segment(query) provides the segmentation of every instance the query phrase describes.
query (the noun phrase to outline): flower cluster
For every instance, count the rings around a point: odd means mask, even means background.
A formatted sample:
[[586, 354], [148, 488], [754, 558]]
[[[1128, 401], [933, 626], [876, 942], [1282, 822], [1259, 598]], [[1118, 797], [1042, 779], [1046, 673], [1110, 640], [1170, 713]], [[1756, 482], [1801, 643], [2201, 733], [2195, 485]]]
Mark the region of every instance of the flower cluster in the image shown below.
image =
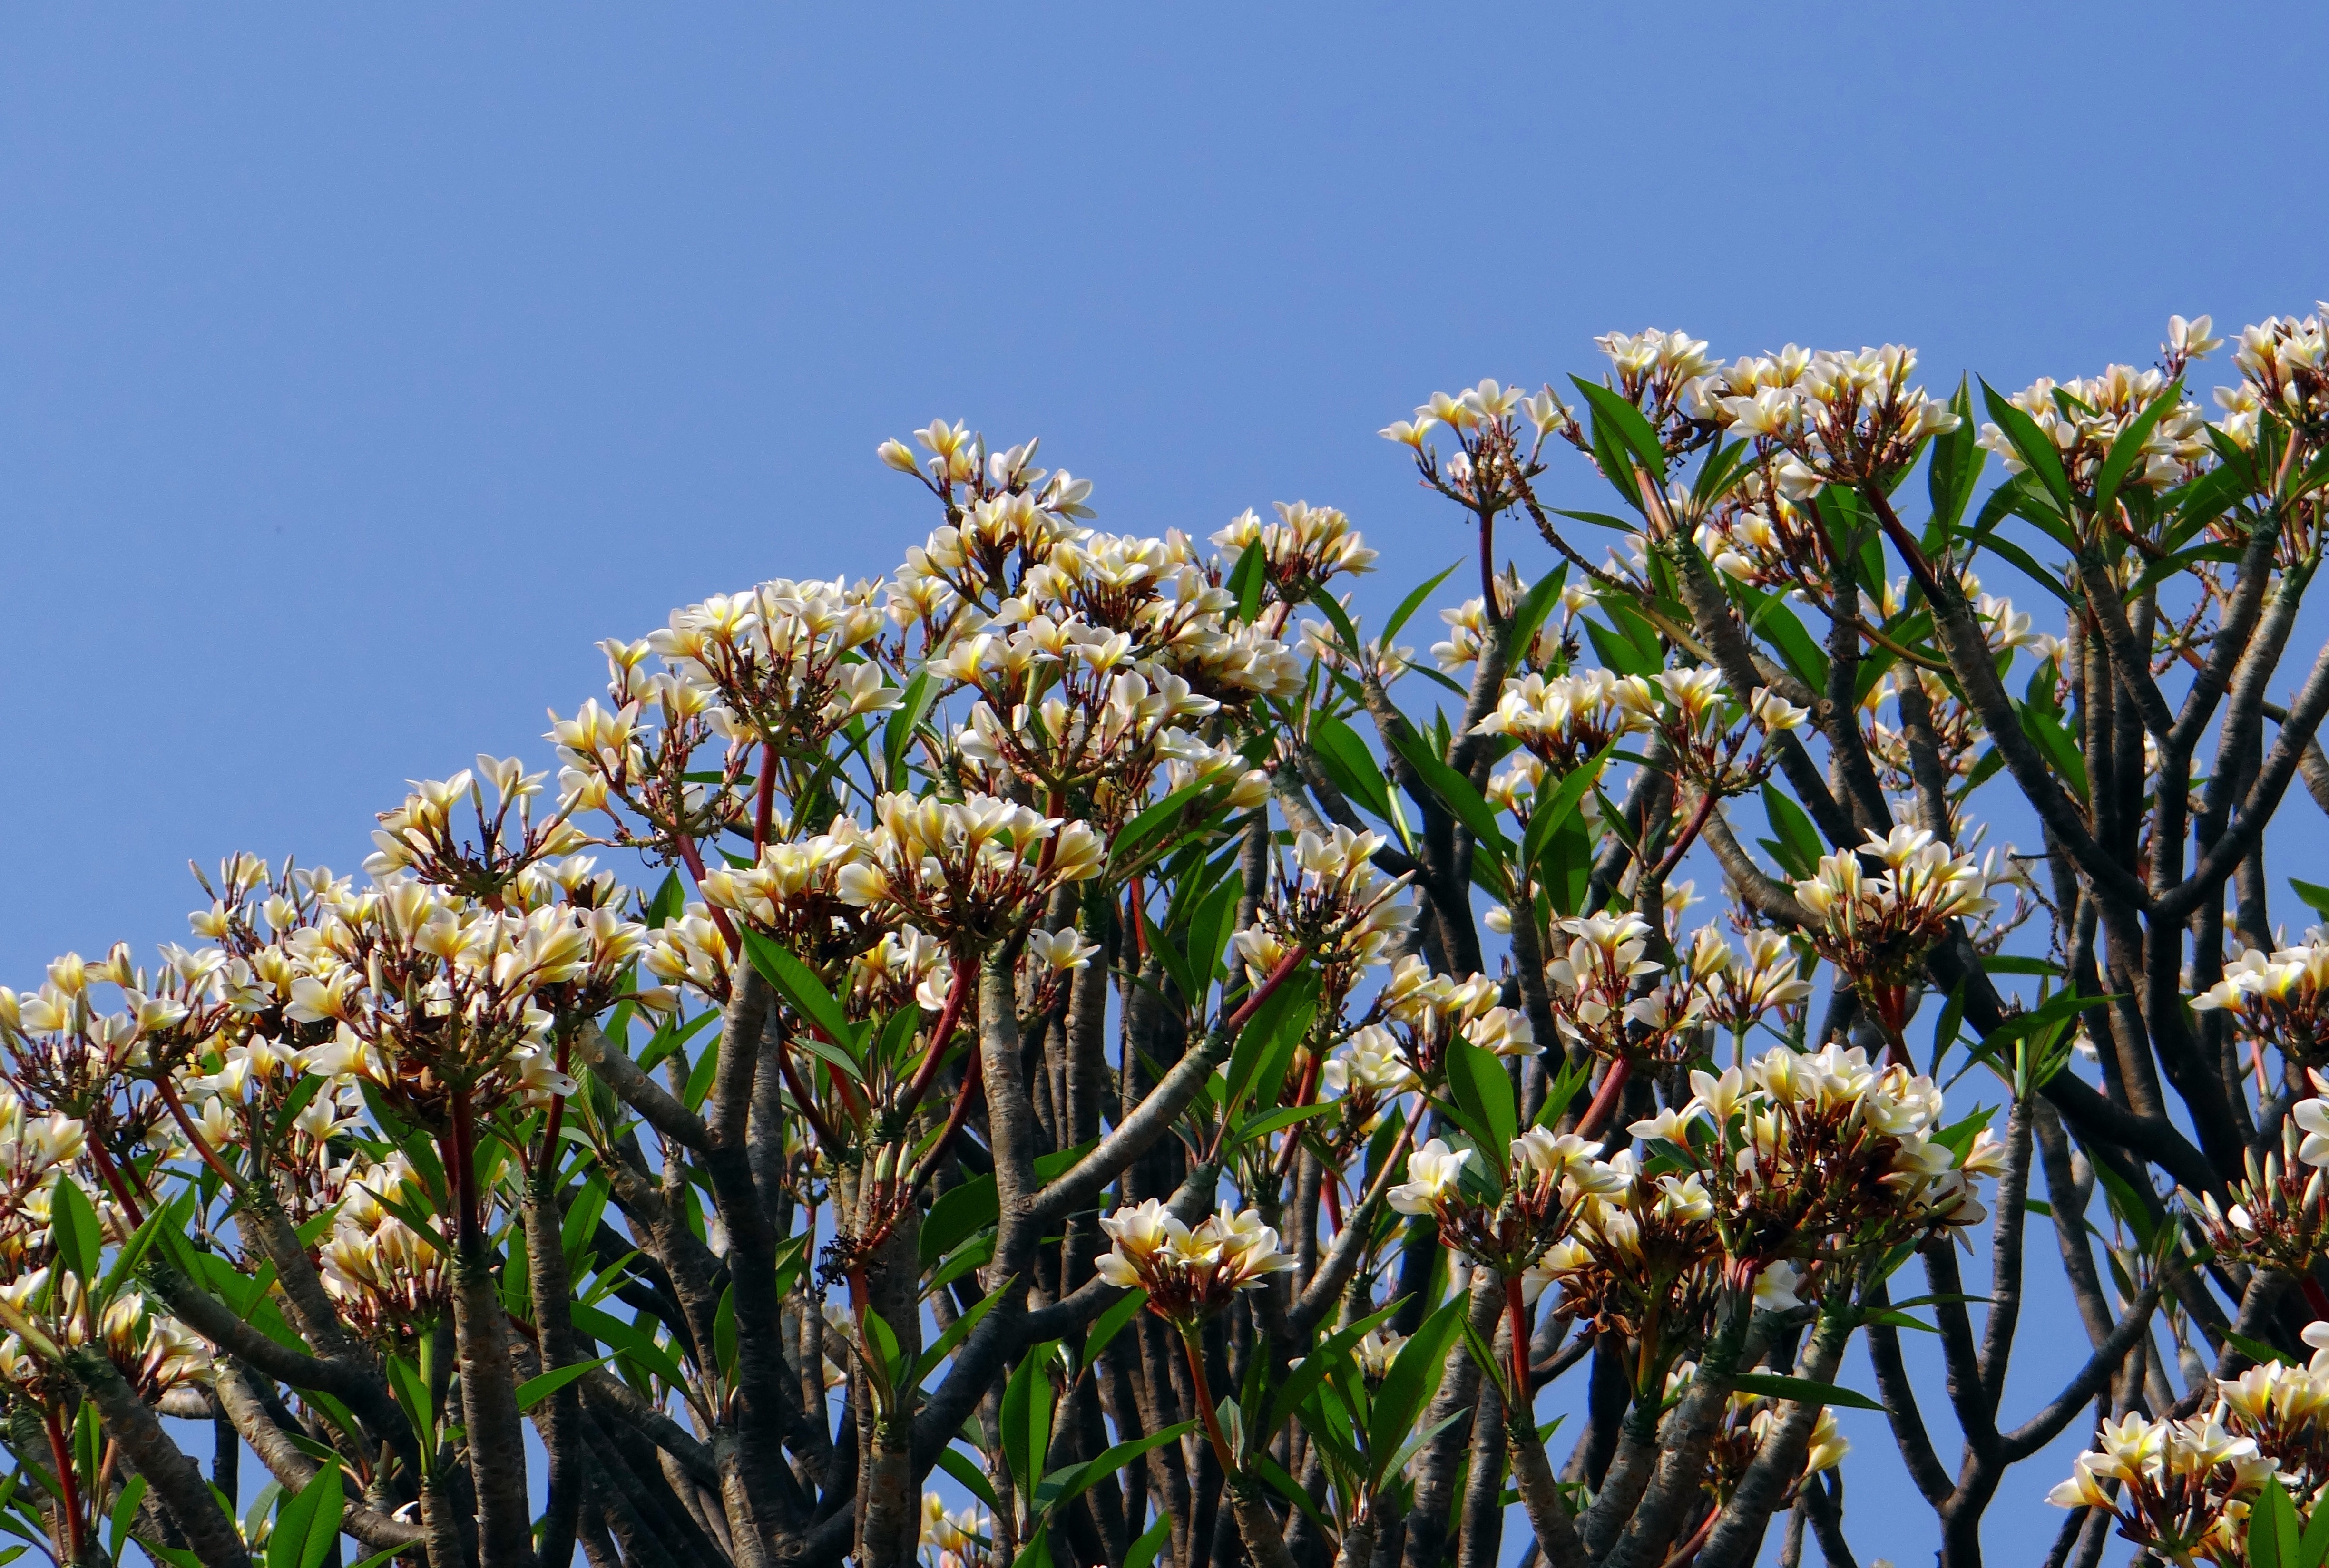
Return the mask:
[[2308, 931], [2303, 942], [2266, 953], [2257, 949], [2245, 950], [2217, 983], [2191, 1001], [2194, 1011], [2226, 1013], [2239, 1035], [2276, 1047], [2294, 1065], [2305, 1066], [2321, 1059], [2329, 1038], [2329, 932], [2317, 928]]
[[925, 1492], [919, 1545], [926, 1552], [936, 1553], [936, 1568], [986, 1568], [995, 1559], [992, 1519], [974, 1502], [957, 1511], [948, 1511], [942, 1497], [935, 1492]]
[[893, 792], [875, 803], [876, 827], [865, 832], [846, 818], [835, 821], [831, 835], [852, 840], [853, 853], [836, 873], [835, 886], [843, 901], [884, 918], [910, 921], [946, 940], [984, 944], [1022, 922], [1056, 887], [1089, 879], [1102, 869], [1106, 844], [1088, 823], [1052, 818], [1005, 799], [977, 793], [957, 803]]
[[1397, 899], [1407, 879], [1386, 877], [1373, 866], [1373, 858], [1388, 842], [1381, 834], [1337, 825], [1322, 833], [1306, 830], [1296, 835], [1293, 875], [1278, 867], [1268, 896], [1257, 910], [1257, 924], [1236, 934], [1232, 946], [1256, 983], [1276, 969], [1292, 949], [1305, 949], [1320, 969], [1325, 988], [1334, 998], [1347, 995], [1359, 974], [1383, 962], [1391, 944], [1407, 927], [1413, 911]]
[[[2122, 432], [2152, 412], [2152, 406], [2168, 395], [2174, 380], [2165, 371], [2111, 364], [2097, 376], [2059, 383], [2042, 377], [2007, 400], [2028, 415], [2057, 451], [2071, 486], [2081, 493], [2091, 493], [2101, 468]], [[2212, 454], [2200, 407], [2183, 396], [2179, 387], [2173, 403], [2155, 416], [2142, 442], [2140, 465], [2127, 472], [2120, 488], [2168, 489], [2189, 480]], [[1984, 424], [1978, 445], [2002, 456], [2008, 473], [2023, 473], [2027, 466], [2004, 432], [1996, 424]], [[2196, 323], [2202, 342], [2209, 325], [2204, 315]]]
[[1187, 1329], [1227, 1306], [1238, 1291], [1258, 1287], [1271, 1274], [1294, 1268], [1294, 1257], [1280, 1249], [1278, 1232], [1263, 1223], [1256, 1209], [1235, 1210], [1228, 1205], [1193, 1229], [1175, 1217], [1161, 1200], [1152, 1199], [1101, 1218], [1099, 1224], [1113, 1244], [1111, 1251], [1096, 1261], [1097, 1272], [1112, 1286], [1146, 1290], [1148, 1310]]
[[[1899, 1042], [1928, 954], [1959, 919], [1978, 919], [1996, 907], [1985, 895], [1993, 878], [1990, 866], [1953, 851], [1925, 830], [1898, 825], [1885, 837], [1871, 833], [1859, 850], [1823, 856], [1814, 875], [1795, 884], [1796, 896], [1814, 923], [1806, 933], [1818, 953], [1852, 978], [1889, 1038]], [[1862, 870], [1863, 856], [1883, 868], [1872, 876]]]
[[1888, 478], [1914, 460], [1925, 437], [1956, 429], [1961, 419], [1947, 405], [1911, 383], [1917, 363], [1914, 350], [1891, 344], [1853, 352], [1820, 351], [1808, 353], [1791, 345], [1774, 355], [1748, 358], [1713, 370], [1689, 388], [1683, 405], [1693, 414], [1794, 461], [1816, 483], [1849, 485]]
[[[1437, 1137], [1409, 1157], [1408, 1181], [1389, 1190], [1388, 1200], [1398, 1213], [1435, 1216], [1445, 1238], [1469, 1256], [1510, 1278], [1523, 1278], [1566, 1230], [1569, 1219], [1583, 1199], [1610, 1197], [1625, 1190], [1631, 1171], [1597, 1159], [1598, 1146], [1574, 1134], [1558, 1135], [1543, 1128], [1532, 1128], [1509, 1144], [1509, 1160], [1504, 1171], [1490, 1173], [1475, 1165], [1476, 1150], [1452, 1148]], [[1466, 1185], [1467, 1169], [1478, 1179]]]
[[2249, 1562], [2245, 1543], [2249, 1502], [2275, 1468], [2252, 1438], [2237, 1435], [2212, 1415], [2205, 1418], [2153, 1420], [2137, 1412], [2102, 1424], [2095, 1447], [2078, 1455], [2071, 1478], [2054, 1488], [2048, 1499], [2058, 1507], [2099, 1508], [2117, 1519], [2121, 1535], [2173, 1562], [2204, 1561], [2220, 1568], [2245, 1568]]

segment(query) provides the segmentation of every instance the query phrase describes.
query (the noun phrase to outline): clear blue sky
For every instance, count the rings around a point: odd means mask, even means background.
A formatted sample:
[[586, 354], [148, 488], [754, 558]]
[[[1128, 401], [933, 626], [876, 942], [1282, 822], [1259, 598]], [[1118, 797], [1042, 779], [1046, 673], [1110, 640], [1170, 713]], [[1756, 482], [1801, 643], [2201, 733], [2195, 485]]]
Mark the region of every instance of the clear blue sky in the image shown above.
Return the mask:
[[[15, 718], [0, 791], [0, 975], [25, 984], [52, 952], [183, 936], [186, 860], [242, 847], [354, 869], [375, 811], [482, 749], [541, 755], [545, 705], [569, 710], [600, 683], [595, 638], [643, 634], [675, 605], [768, 577], [881, 571], [930, 526], [912, 488], [872, 462], [877, 439], [945, 415], [1094, 477], [1106, 525], [1209, 531], [1243, 507], [1299, 497], [1344, 505], [1385, 553], [1386, 587], [1450, 559], [1462, 541], [1373, 431], [1437, 388], [1590, 371], [1595, 333], [1682, 325], [1730, 354], [1780, 344], [1917, 343], [1936, 382], [1969, 367], [2006, 386], [2150, 358], [2171, 311], [2235, 325], [2329, 294], [2318, 75], [2329, 24], [2317, 6], [1250, 7], [620, 8], [13, 7], [0, 26], [0, 618]], [[1930, 1516], [1881, 1463], [1861, 1473], [1851, 1513], [1862, 1555], [1923, 1556]], [[1999, 1562], [2053, 1519], [2035, 1500], [2061, 1468], [2041, 1460], [1992, 1511]], [[2079, 1340], [2060, 1300], [2031, 1336]], [[2323, 855], [2296, 840], [2289, 868], [2321, 877]], [[1873, 1418], [1852, 1423], [1866, 1451], [1889, 1447]]]

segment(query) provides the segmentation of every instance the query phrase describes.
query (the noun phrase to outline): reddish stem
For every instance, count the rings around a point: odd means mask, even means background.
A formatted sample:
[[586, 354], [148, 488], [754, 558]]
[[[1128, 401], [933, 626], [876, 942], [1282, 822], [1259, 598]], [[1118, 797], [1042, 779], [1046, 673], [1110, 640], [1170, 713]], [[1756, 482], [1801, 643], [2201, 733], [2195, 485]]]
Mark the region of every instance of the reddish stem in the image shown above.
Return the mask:
[[2316, 1279], [2308, 1274], [2300, 1277], [2300, 1285], [2306, 1302], [2316, 1320], [2329, 1320], [2329, 1294]]
[[756, 785], [756, 795], [753, 845], [756, 862], [768, 843], [772, 823], [775, 763], [775, 748], [765, 741], [761, 749], [761, 764]]
[[450, 1122], [447, 1141], [446, 1162], [452, 1183], [456, 1211], [457, 1244], [465, 1253], [483, 1245], [482, 1225], [475, 1190], [474, 1130], [467, 1090], [455, 1086], [450, 1094]]
[[79, 1481], [72, 1464], [71, 1450], [54, 1406], [46, 1406], [43, 1413], [46, 1432], [62, 1497], [60, 1503], [65, 1515], [69, 1555], [77, 1565], [83, 1561], [85, 1554], [85, 1535]]
[[1604, 1124], [1617, 1110], [1630, 1075], [1631, 1063], [1628, 1057], [1619, 1056], [1613, 1059], [1577, 1129], [1577, 1135], [1589, 1141], [1598, 1136]]
[[[738, 935], [725, 911], [707, 899], [706, 904], [710, 919], [721, 934], [731, 956], [741, 953], [742, 949]], [[701, 891], [706, 871], [700, 853], [692, 839], [682, 835], [676, 842], [682, 859]]]
[[1507, 1308], [1510, 1322], [1510, 1355], [1513, 1383], [1513, 1402], [1507, 1412], [1508, 1421], [1532, 1422], [1532, 1404], [1530, 1384], [1525, 1303], [1522, 1279], [1516, 1274], [1506, 1279]]
[[243, 1186], [241, 1179], [222, 1159], [203, 1137], [193, 1122], [167, 1077], [156, 1079], [156, 1086], [165, 1107], [200, 1157], [217, 1173], [231, 1190], [240, 1192]]
[[1131, 934], [1136, 956], [1144, 962], [1147, 956], [1146, 922], [1144, 917], [1141, 879], [1136, 877], [1130, 879], [1127, 888], [1126, 923]]
[[1208, 1437], [1224, 1477], [1229, 1479], [1236, 1474], [1230, 1447], [1220, 1425], [1198, 1342], [1197, 1333], [1193, 1326], [1183, 1326], [1183, 1343], [1195, 1397]]
[[1702, 791], [1700, 802], [1681, 834], [1668, 850], [1651, 875], [1649, 881], [1653, 886], [1660, 886], [1677, 866], [1706, 823], [1719, 798], [1713, 790]]
[[120, 1173], [98, 1140], [92, 1138], [88, 1144], [93, 1162], [101, 1178], [121, 1206], [133, 1227], [142, 1225], [144, 1218], [140, 1207]]
[[936, 1077], [947, 1045], [958, 1021], [974, 978], [969, 965], [957, 964], [931, 1035], [926, 1055], [907, 1090], [900, 1107], [900, 1116], [910, 1115]]
[[1223, 1033], [1233, 1035], [1242, 1028], [1265, 1000], [1290, 977], [1294, 971], [1307, 956], [1307, 948], [1297, 946], [1288, 951], [1279, 962], [1221, 1026]]
[[[565, 1099], [563, 1095], [553, 1094], [545, 1117], [542, 1150], [535, 1164], [553, 1177], [558, 1169], [558, 1143], [561, 1130]], [[568, 1073], [570, 1057], [570, 1038], [561, 1036], [556, 1047], [555, 1064], [557, 1071], [562, 1075]]]

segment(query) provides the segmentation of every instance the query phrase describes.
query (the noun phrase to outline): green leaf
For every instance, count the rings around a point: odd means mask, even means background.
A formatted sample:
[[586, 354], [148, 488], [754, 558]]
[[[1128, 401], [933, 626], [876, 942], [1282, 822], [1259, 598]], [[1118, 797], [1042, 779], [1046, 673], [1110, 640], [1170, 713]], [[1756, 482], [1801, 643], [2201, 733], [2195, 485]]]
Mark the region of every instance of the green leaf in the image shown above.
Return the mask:
[[[1124, 1568], [1153, 1568], [1159, 1555], [1170, 1543], [1171, 1517], [1168, 1514], [1159, 1514], [1150, 1526], [1127, 1550]], [[2329, 1510], [2324, 1510], [2324, 1516], [2329, 1518]]]
[[[111, 1513], [108, 1528], [108, 1553], [118, 1563], [122, 1543], [128, 1535], [130, 1526], [148, 1488], [146, 1476], [133, 1476], [125, 1487]], [[24, 1549], [21, 1547], [11, 1548], [8, 1557], [0, 1561], [0, 1568], [5, 1568], [5, 1561], [10, 1561]]]
[[684, 888], [674, 870], [667, 873], [645, 911], [645, 922], [650, 929], [659, 929], [680, 916], [684, 910], [685, 900]]
[[299, 1491], [278, 1503], [274, 1528], [267, 1547], [265, 1568], [319, 1568], [336, 1545], [344, 1503], [341, 1472], [335, 1462], [324, 1464]]
[[1308, 596], [1310, 602], [1323, 613], [1338, 635], [1344, 646], [1354, 652], [1361, 646], [1361, 641], [1354, 624], [1340, 602], [1321, 584], [1315, 584]]
[[1409, 1435], [1438, 1388], [1469, 1300], [1464, 1294], [1453, 1296], [1429, 1317], [1401, 1347], [1373, 1400], [1368, 1423], [1368, 1450], [1371, 1460], [1381, 1462], [1395, 1452], [1402, 1439]]
[[922, 1268], [928, 1269], [970, 1237], [999, 1221], [999, 1203], [995, 1178], [990, 1175], [974, 1178], [940, 1194], [926, 1216], [920, 1230], [919, 1256]]
[[1038, 1486], [1033, 1492], [1038, 1509], [1048, 1515], [1067, 1504], [1100, 1479], [1125, 1468], [1151, 1451], [1196, 1430], [1197, 1422], [1190, 1420], [1128, 1441], [1114, 1444], [1095, 1458]]
[[67, 1173], [52, 1186], [52, 1226], [57, 1254], [63, 1266], [89, 1284], [99, 1279], [104, 1234], [92, 1205], [77, 1182]]
[[1202, 780], [1182, 786], [1145, 809], [1117, 835], [1111, 846], [1111, 867], [1119, 872], [1133, 865], [1145, 845], [1177, 822], [1186, 807], [1213, 788], [1212, 783]]
[[2262, 1490], [2250, 1506], [2246, 1542], [2249, 1568], [2301, 1568], [2297, 1551], [2302, 1535], [2294, 1505], [2277, 1475], [2267, 1478]]
[[[722, 1291], [715, 1310], [713, 1329], [713, 1346], [714, 1360], [721, 1375], [732, 1380], [736, 1376], [739, 1364], [739, 1338], [732, 1283]], [[868, 1313], [868, 1322], [873, 1321], [873, 1314]]]
[[1341, 720], [1321, 712], [1311, 715], [1309, 738], [1313, 751], [1331, 780], [1344, 793], [1381, 821], [1392, 820], [1388, 784], [1375, 759], [1357, 733]]
[[1637, 407], [1608, 388], [1572, 375], [1571, 379], [1590, 405], [1597, 428], [1605, 419], [1626, 450], [1654, 484], [1662, 484], [1665, 476], [1666, 457], [1656, 432]]
[[1744, 608], [1747, 627], [1775, 648], [1794, 675], [1815, 690], [1825, 690], [1827, 678], [1827, 660], [1823, 650], [1779, 596], [1764, 594], [1749, 585], [1730, 580], [1726, 583], [1729, 593]]
[[884, 775], [891, 791], [904, 789], [907, 776], [906, 756], [916, 728], [936, 696], [927, 668], [917, 671], [904, 690], [900, 707], [892, 710], [884, 727], [882, 740]]
[[1265, 1138], [1287, 1128], [1322, 1115], [1336, 1113], [1341, 1109], [1340, 1102], [1321, 1102], [1299, 1106], [1285, 1107], [1257, 1115], [1240, 1128], [1228, 1143], [1232, 1147], [1243, 1146], [1259, 1138]]
[[1868, 1396], [1832, 1384], [1795, 1376], [1763, 1374], [1746, 1374], [1736, 1376], [1732, 1384], [1737, 1392], [1775, 1399], [1881, 1412], [1884, 1406]]
[[938, 1463], [992, 1512], [999, 1511], [1001, 1506], [988, 1477], [970, 1457], [950, 1446], [940, 1452]]
[[1499, 859], [1509, 859], [1510, 848], [1501, 831], [1496, 813], [1469, 781], [1438, 756], [1410, 730], [1391, 731], [1391, 742], [1414, 769], [1423, 784], [1471, 831], [1478, 847]]
[[2226, 1340], [2256, 1364], [2268, 1366], [2276, 1364], [2289, 1366], [2301, 1365], [2296, 1358], [2268, 1344], [2239, 1334], [2227, 1331]]
[[2183, 384], [2180, 377], [2160, 391], [2136, 419], [2122, 429], [2115, 438], [2097, 477], [2093, 509], [2098, 517], [2108, 518], [2125, 477], [2141, 459], [2145, 441], [2164, 415], [2181, 405]]
[[528, 1411], [561, 1388], [578, 1380], [603, 1364], [608, 1357], [603, 1357], [593, 1360], [571, 1364], [541, 1374], [520, 1384], [516, 1391], [517, 1404], [521, 1412]]
[[1124, 1297], [1102, 1312], [1087, 1333], [1081, 1353], [1081, 1366], [1087, 1368], [1094, 1365], [1108, 1345], [1137, 1315], [1146, 1305], [1148, 1299], [1146, 1291], [1136, 1288], [1127, 1292]]
[[2072, 496], [2058, 449], [2032, 418], [1990, 386], [1984, 379], [1981, 383], [1986, 408], [2026, 466], [2052, 498], [2060, 515], [2066, 520], [2074, 513]]
[[1048, 1341], [1029, 1349], [1005, 1386], [1001, 1422], [1004, 1460], [1014, 1484], [1023, 1495], [1032, 1496], [1040, 1480], [1041, 1468], [1048, 1453], [1053, 1391], [1046, 1370], [1056, 1341]]
[[1522, 848], [1522, 863], [1534, 871], [1554, 833], [1569, 821], [1588, 792], [1594, 788], [1618, 743], [1613, 740], [1593, 757], [1567, 774], [1552, 790], [1545, 793], [1533, 804]]
[[1482, 1164], [1488, 1171], [1503, 1165], [1508, 1146], [1518, 1134], [1518, 1118], [1511, 1080], [1501, 1058], [1458, 1035], [1451, 1036], [1445, 1052], [1445, 1068], [1449, 1088], [1459, 1108], [1477, 1125], [1485, 1141]]
[[674, 1386], [683, 1386], [686, 1380], [680, 1365], [669, 1350], [636, 1324], [627, 1322], [599, 1308], [577, 1303], [570, 1307], [570, 1319], [575, 1329], [638, 1363], [644, 1368]]
[[816, 1025], [834, 1046], [854, 1046], [856, 1035], [841, 1006], [819, 977], [787, 949], [748, 927], [743, 933], [748, 953], [753, 965], [795, 1011]]
[[1267, 577], [1267, 554], [1261, 542], [1258, 538], [1242, 552], [1225, 586], [1236, 598], [1238, 620], [1249, 624], [1256, 618], [1259, 609]]
[[1007, 1280], [967, 1311], [960, 1314], [917, 1359], [917, 1370], [926, 1370], [937, 1366], [950, 1355], [1011, 1288], [1013, 1282]]
[[1524, 656], [1554, 603], [1558, 602], [1566, 577], [1568, 563], [1564, 562], [1553, 571], [1531, 587], [1516, 606], [1507, 635], [1511, 661], [1516, 662]]
[[1400, 602], [1386, 623], [1381, 641], [1387, 648], [1399, 631], [1429, 597], [1464, 560], [1460, 557], [1457, 561], [1413, 590]]
[[1928, 549], [1939, 543], [1960, 521], [1987, 459], [1977, 443], [1977, 432], [1973, 421], [1968, 384], [1963, 378], [1949, 407], [1960, 416], [1957, 428], [1932, 438], [1927, 481], [1934, 523], [1942, 537], [1928, 539]]
[[1815, 874], [1818, 862], [1825, 852], [1825, 843], [1806, 812], [1796, 803], [1767, 780], [1761, 789], [1767, 821], [1778, 837], [1778, 844], [1784, 852], [1775, 856], [1793, 878], [1808, 878]]
[[1267, 1070], [1274, 1059], [1280, 1077], [1295, 1047], [1308, 1029], [1316, 1009], [1317, 974], [1314, 970], [1304, 970], [1289, 977], [1263, 1001], [1241, 1029], [1229, 1062], [1224, 1086], [1225, 1113], [1234, 1113], [1249, 1092], [1263, 1093], [1274, 1103], [1278, 1087]]
[[2329, 917], [2329, 887], [2291, 877], [2288, 883], [2303, 903], [2325, 917]]
[[1307, 1401], [1312, 1392], [1367, 1333], [1381, 1326], [1396, 1314], [1401, 1303], [1396, 1300], [1374, 1313], [1336, 1331], [1303, 1359], [1302, 1365], [1290, 1370], [1278, 1386], [1270, 1405], [1266, 1427], [1273, 1430], [1281, 1424]]

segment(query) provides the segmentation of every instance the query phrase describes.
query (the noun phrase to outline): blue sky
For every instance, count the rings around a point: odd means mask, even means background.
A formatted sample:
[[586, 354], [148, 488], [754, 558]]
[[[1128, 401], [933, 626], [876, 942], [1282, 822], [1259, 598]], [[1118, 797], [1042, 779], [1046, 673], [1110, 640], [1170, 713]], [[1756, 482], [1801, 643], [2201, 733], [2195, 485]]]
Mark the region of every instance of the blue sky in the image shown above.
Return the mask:
[[[22, 985], [53, 952], [180, 937], [193, 890], [182, 866], [240, 847], [354, 869], [375, 811], [485, 750], [543, 756], [544, 707], [570, 710], [601, 682], [596, 638], [643, 634], [676, 605], [764, 577], [884, 570], [932, 521], [872, 448], [935, 416], [958, 418], [1094, 479], [1108, 527], [1209, 532], [1243, 507], [1297, 497], [1344, 506], [1384, 553], [1383, 595], [1455, 557], [1462, 537], [1374, 431], [1438, 387], [1592, 373], [1595, 333], [1681, 325], [1722, 352], [1911, 342], [1938, 383], [1972, 368], [2004, 387], [2151, 358], [2171, 311], [2235, 325], [2329, 294], [2316, 75], [2329, 23], [2315, 7], [1822, 5], [1395, 8], [693, 8], [683, 14], [580, 5], [492, 8], [14, 8], [0, 27], [0, 499], [8, 544], [1, 612], [16, 736], [0, 784], [0, 972]], [[1919, 1557], [1931, 1535], [1923, 1506], [1874, 1465], [1852, 1509], [1863, 1554]], [[2006, 1498], [1994, 1526], [2051, 1529], [2041, 1505]], [[2288, 869], [2329, 880], [2303, 834]], [[2060, 1468], [2041, 1460], [2014, 1478], [2033, 1497]]]

